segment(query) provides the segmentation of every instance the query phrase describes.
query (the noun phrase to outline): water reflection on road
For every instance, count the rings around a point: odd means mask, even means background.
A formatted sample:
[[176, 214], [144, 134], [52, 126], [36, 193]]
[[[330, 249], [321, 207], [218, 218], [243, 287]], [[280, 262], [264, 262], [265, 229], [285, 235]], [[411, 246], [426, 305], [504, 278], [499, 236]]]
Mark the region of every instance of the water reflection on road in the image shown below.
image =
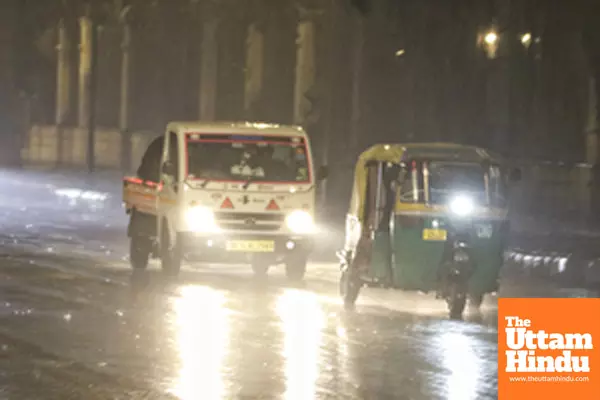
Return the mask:
[[414, 398], [478, 399], [494, 393], [495, 347], [493, 328], [477, 324], [401, 314], [365, 309], [361, 312], [349, 313], [341, 311], [336, 299], [323, 293], [293, 288], [267, 288], [263, 291], [242, 289], [238, 292], [205, 285], [187, 284], [180, 287], [171, 301], [171, 311], [165, 314], [166, 333], [172, 341], [173, 363], [155, 366], [171, 377], [168, 392], [181, 399], [277, 398], [289, 400], [324, 398], [401, 398], [407, 394]]
[[184, 286], [180, 292], [180, 296], [174, 300], [174, 320], [168, 322], [176, 328], [176, 344], [180, 366], [180, 372], [173, 393], [184, 400], [201, 398], [210, 399], [218, 399], [225, 398], [226, 394], [225, 379], [225, 362], [230, 349], [230, 310], [226, 308], [226, 297], [224, 293], [204, 286]]
[[286, 384], [285, 399], [290, 400], [306, 399], [315, 397], [317, 382], [323, 365], [322, 354], [322, 348], [323, 330], [326, 324], [326, 317], [319, 302], [316, 294], [298, 290], [286, 290], [279, 297], [277, 303], [277, 312], [281, 320], [281, 330], [284, 337], [284, 344], [282, 356], [285, 360], [285, 378]]
[[481, 374], [482, 364], [474, 351], [473, 340], [461, 333], [449, 332], [438, 335], [431, 344], [431, 348], [437, 350], [437, 355], [440, 360], [442, 367], [446, 370], [445, 375], [445, 390], [449, 400], [465, 400], [476, 399], [481, 378]]

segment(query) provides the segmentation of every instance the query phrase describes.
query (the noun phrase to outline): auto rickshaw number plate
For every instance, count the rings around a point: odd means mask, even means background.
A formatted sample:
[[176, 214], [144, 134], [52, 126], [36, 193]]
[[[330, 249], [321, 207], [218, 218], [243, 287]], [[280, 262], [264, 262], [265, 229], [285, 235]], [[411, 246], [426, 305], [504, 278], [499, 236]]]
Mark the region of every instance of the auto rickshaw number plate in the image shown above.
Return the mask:
[[447, 239], [447, 231], [443, 229], [424, 229], [423, 232], [422, 238], [426, 241], [446, 241]]
[[226, 242], [226, 250], [234, 252], [274, 252], [275, 248], [275, 244], [274, 241], [252, 241], [235, 240]]

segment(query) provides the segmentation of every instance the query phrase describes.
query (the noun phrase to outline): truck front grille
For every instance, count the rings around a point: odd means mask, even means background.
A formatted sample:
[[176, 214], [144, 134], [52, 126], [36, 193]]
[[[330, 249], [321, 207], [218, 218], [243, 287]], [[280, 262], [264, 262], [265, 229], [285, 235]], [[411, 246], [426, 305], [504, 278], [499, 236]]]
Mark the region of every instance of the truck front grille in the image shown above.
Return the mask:
[[233, 230], [256, 231], [276, 231], [280, 229], [280, 224], [276, 225], [270, 224], [255, 224], [251, 225], [242, 223], [220, 223], [219, 226], [221, 229], [228, 230]]
[[246, 231], [276, 231], [280, 229], [285, 220], [285, 214], [265, 213], [246, 213], [224, 212], [217, 212], [215, 215], [216, 222], [220, 228], [225, 230]]
[[264, 221], [281, 222], [285, 221], [285, 215], [280, 213], [246, 213], [224, 212], [216, 212], [215, 217], [217, 221], [244, 221], [250, 219], [254, 219], [260, 222]]

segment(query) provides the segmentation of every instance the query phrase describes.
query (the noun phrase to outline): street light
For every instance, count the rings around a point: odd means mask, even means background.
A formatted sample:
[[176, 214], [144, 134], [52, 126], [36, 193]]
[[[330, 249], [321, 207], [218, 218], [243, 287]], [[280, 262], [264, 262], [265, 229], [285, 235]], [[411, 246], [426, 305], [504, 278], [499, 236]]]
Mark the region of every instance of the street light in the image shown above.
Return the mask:
[[495, 45], [498, 40], [498, 36], [496, 32], [492, 31], [491, 31], [487, 33], [484, 38], [485, 43], [490, 46]]
[[478, 37], [478, 43], [484, 50], [489, 58], [492, 59], [496, 58], [496, 54], [498, 49], [499, 35], [495, 29], [491, 29], [486, 32], [480, 33]]
[[530, 45], [532, 40], [532, 36], [531, 33], [528, 32], [521, 35], [521, 43], [527, 48], [529, 48]]

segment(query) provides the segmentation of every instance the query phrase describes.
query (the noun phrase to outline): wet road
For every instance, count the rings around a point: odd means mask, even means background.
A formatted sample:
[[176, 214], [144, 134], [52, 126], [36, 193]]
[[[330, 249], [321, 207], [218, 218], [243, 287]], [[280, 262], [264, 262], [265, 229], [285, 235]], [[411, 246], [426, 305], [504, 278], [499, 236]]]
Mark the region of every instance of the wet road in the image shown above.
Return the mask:
[[[356, 312], [344, 312], [337, 296], [337, 271], [334, 263], [313, 262], [303, 287], [289, 287], [280, 271], [273, 271], [268, 282], [254, 282], [248, 267], [208, 267], [185, 270], [177, 281], [165, 281], [154, 267], [149, 276], [149, 284], [143, 291], [132, 290], [126, 257], [125, 216], [119, 207], [119, 195], [109, 188], [83, 194], [72, 189], [76, 182], [50, 181], [42, 174], [6, 172], [0, 182], [0, 399], [455, 399], [496, 399], [497, 356], [494, 299], [490, 299], [481, 314], [467, 315], [466, 321], [448, 321], [442, 304], [425, 295], [369, 290], [362, 292]], [[503, 296], [585, 296], [591, 294], [574, 290], [560, 291], [545, 285], [527, 286], [506, 280]]]

